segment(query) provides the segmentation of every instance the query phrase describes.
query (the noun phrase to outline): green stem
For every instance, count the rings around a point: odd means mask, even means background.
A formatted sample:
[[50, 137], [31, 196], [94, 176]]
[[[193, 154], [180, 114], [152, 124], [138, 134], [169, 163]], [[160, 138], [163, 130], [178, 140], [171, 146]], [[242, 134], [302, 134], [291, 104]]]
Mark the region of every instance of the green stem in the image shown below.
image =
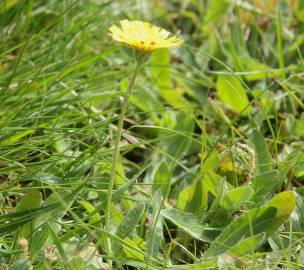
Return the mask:
[[[115, 181], [117, 162], [119, 158], [120, 150], [120, 144], [124, 120], [129, 97], [134, 87], [135, 82], [139, 69], [141, 63], [137, 62], [132, 78], [123, 99], [123, 102], [119, 118], [118, 127], [116, 136], [115, 141], [114, 151], [110, 179], [108, 184], [107, 201], [106, 203], [105, 230], [110, 233], [111, 203], [112, 205], [112, 194], [113, 188]], [[108, 255], [110, 258], [112, 257], [112, 253], [111, 240], [109, 236], [106, 240], [106, 246]], [[112, 268], [112, 260], [110, 259], [108, 262], [110, 269]]]

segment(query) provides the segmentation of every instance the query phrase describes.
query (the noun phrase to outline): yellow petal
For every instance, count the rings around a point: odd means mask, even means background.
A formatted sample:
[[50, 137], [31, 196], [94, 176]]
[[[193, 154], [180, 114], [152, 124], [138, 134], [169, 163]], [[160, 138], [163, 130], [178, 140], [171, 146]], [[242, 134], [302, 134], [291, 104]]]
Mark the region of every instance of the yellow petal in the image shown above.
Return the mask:
[[137, 50], [151, 52], [154, 50], [161, 48], [171, 48], [176, 47], [182, 44], [183, 42], [182, 40], [177, 38], [174, 36], [169, 37], [171, 33], [157, 26], [155, 26], [147, 22], [122, 20], [120, 22], [121, 27], [113, 25], [109, 28], [110, 34], [114, 40], [127, 44]]

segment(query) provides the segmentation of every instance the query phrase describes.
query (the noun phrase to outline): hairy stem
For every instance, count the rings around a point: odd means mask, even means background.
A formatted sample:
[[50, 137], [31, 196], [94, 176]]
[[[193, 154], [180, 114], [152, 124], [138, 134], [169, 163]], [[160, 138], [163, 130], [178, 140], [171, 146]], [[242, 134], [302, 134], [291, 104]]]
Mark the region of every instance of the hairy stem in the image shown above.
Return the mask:
[[[111, 173], [110, 178], [108, 185], [107, 200], [106, 205], [105, 228], [106, 232], [110, 232], [111, 207], [112, 201], [112, 194], [113, 188], [115, 181], [117, 162], [119, 158], [120, 150], [120, 143], [122, 134], [122, 130], [129, 97], [134, 87], [135, 82], [139, 69], [141, 63], [137, 62], [133, 75], [127, 90], [124, 96], [120, 114], [115, 141], [113, 158], [112, 161]], [[107, 255], [111, 258], [108, 261], [111, 270], [112, 264], [112, 259], [111, 261], [112, 253], [111, 241], [110, 237], [107, 237], [106, 241]]]

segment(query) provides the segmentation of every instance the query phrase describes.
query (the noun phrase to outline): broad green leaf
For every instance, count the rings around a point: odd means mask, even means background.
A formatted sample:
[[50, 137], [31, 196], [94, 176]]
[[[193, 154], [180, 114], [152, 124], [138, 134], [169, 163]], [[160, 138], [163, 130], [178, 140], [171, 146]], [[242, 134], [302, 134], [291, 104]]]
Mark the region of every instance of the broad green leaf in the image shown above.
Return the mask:
[[[258, 100], [260, 105], [259, 105], [263, 111], [263, 114], [268, 115], [272, 114], [275, 109], [276, 100], [275, 98], [276, 94], [274, 92], [267, 90], [259, 88], [256, 88], [251, 91], [251, 94], [255, 97], [253, 98]], [[263, 118], [260, 118], [259, 121], [263, 121], [264, 116]], [[257, 123], [258, 126], [261, 123]]]
[[201, 214], [206, 210], [207, 206], [207, 194], [208, 190], [204, 186], [203, 182], [198, 177], [193, 183], [182, 190], [180, 192], [177, 199], [176, 208], [180, 210], [184, 210], [186, 212], [197, 214]]
[[[194, 192], [195, 187], [195, 183], [193, 183], [190, 185], [185, 187], [178, 193], [178, 197], [176, 203], [176, 208], [179, 210], [184, 211], [186, 206], [187, 205], [189, 204], [191, 197]], [[190, 197], [189, 195], [190, 193]]]
[[226, 187], [223, 187], [223, 186], [225, 182], [224, 182], [222, 177], [212, 171], [207, 171], [204, 175], [204, 186], [209, 189], [207, 190], [211, 193], [216, 197], [220, 196], [221, 192], [222, 194], [223, 189], [226, 189]]
[[296, 134], [299, 136], [304, 136], [304, 113], [302, 113], [300, 118], [296, 120], [295, 129]]
[[253, 253], [255, 250], [261, 243], [265, 238], [265, 233], [261, 233], [245, 239], [246, 240], [241, 241], [229, 251], [229, 254], [236, 256], [248, 255], [249, 253]]
[[[126, 257], [139, 260], [141, 261], [145, 261], [145, 256], [141, 253], [137, 251], [139, 249], [137, 248], [142, 248], [144, 251], [144, 247], [141, 246], [140, 243], [138, 243], [128, 238], [127, 238], [123, 241], [128, 244], [128, 247], [124, 247], [124, 249], [123, 250], [126, 256]], [[133, 247], [133, 249], [131, 248], [129, 247]]]
[[175, 134], [173, 138], [168, 139], [168, 146], [167, 144], [168, 153], [173, 157], [177, 159], [181, 157], [186, 153], [189, 148], [194, 128], [193, 116], [191, 112], [181, 111], [183, 112], [179, 112], [176, 116], [176, 124], [174, 128], [175, 132], [181, 133], [181, 135], [176, 135]]
[[204, 220], [204, 223], [208, 223], [209, 227], [213, 229], [206, 232], [206, 234], [210, 239], [214, 240], [221, 232], [226, 226], [230, 225], [233, 218], [231, 211], [230, 211], [225, 208], [220, 206], [219, 203], [219, 198], [217, 198], [213, 201], [216, 202], [210, 207]]
[[304, 5], [303, 1], [299, 0], [295, 2], [294, 8], [294, 12], [296, 16], [299, 21], [304, 22]]
[[247, 187], [238, 187], [240, 188], [235, 188], [231, 190], [230, 190], [222, 197], [220, 201], [220, 205], [228, 210], [232, 213], [239, 209], [240, 206], [246, 202], [249, 201], [253, 193], [252, 189]]
[[[37, 190], [31, 190], [26, 193], [18, 203], [17, 206], [16, 210], [18, 211], [34, 209], [40, 207], [42, 200], [40, 192]], [[19, 239], [22, 238], [28, 239], [35, 227], [34, 220], [32, 220], [32, 221], [24, 225], [18, 229], [17, 234]]]
[[216, 170], [216, 169], [220, 164], [221, 159], [220, 158], [219, 154], [214, 150], [206, 152], [202, 152], [202, 156], [201, 171], [204, 172], [208, 171], [212, 171]]
[[24, 195], [18, 203], [16, 209], [18, 211], [26, 210], [36, 208], [40, 206], [42, 201], [41, 194], [38, 190], [30, 190]]
[[152, 188], [153, 193], [159, 189], [161, 190], [163, 194], [165, 194], [167, 187], [168, 181], [170, 180], [171, 176], [171, 174], [169, 166], [168, 166], [166, 161], [164, 159], [164, 161], [160, 163], [155, 173]]
[[256, 169], [257, 173], [263, 173], [272, 170], [272, 160], [264, 136], [256, 129], [254, 129], [251, 134], [250, 139], [251, 144], [253, 145], [256, 155]]
[[204, 217], [204, 223], [208, 223], [212, 228], [218, 228], [215, 230], [213, 230], [207, 233], [213, 239], [218, 235], [219, 229], [225, 227], [229, 223], [231, 218], [231, 214], [229, 214], [228, 210], [220, 206], [220, 201], [223, 195], [227, 193], [231, 188], [226, 180], [211, 171], [207, 171], [204, 175], [204, 188], [208, 190], [210, 197], [214, 197]]
[[231, 109], [238, 113], [241, 113], [242, 115], [246, 115], [250, 112], [251, 108], [247, 97], [246, 92], [241, 83], [237, 78], [231, 75], [232, 76], [224, 75], [217, 76], [218, 77], [216, 86], [219, 98]]
[[152, 77], [153, 81], [162, 89], [167, 89], [171, 87], [172, 83], [170, 77], [170, 54], [168, 49], [161, 49], [156, 51], [152, 54], [152, 55], [150, 60]]
[[65, 138], [60, 138], [55, 141], [54, 143], [54, 147], [57, 152], [61, 154], [68, 152], [71, 147], [71, 139], [68, 137], [63, 137]]
[[286, 219], [290, 215], [294, 208], [296, 201], [294, 194], [290, 191], [286, 191], [278, 194], [271, 200], [267, 203], [267, 206], [277, 208], [276, 217], [281, 217]]
[[229, 0], [217, 0], [215, 1], [210, 1], [210, 5], [208, 7], [207, 12], [204, 19], [206, 24], [209, 23], [216, 23], [218, 22], [226, 15], [231, 3]]
[[151, 57], [150, 61], [151, 65], [151, 70], [152, 80], [155, 84], [159, 93], [171, 106], [176, 107], [180, 107], [185, 106], [188, 104], [184, 97], [183, 98], [184, 91], [181, 89], [173, 87], [173, 83], [171, 79], [170, 62], [170, 54], [168, 49], [161, 49], [154, 52]]
[[276, 192], [278, 188], [280, 183], [279, 180], [279, 172], [275, 170], [273, 170], [258, 175], [253, 178], [252, 182], [252, 186], [254, 190], [254, 193], [250, 201], [251, 208], [254, 208], [262, 204], [267, 200], [273, 196]]
[[[136, 206], [131, 210], [131, 211], [126, 214], [117, 228], [116, 232], [116, 236], [121, 237], [119, 238], [123, 239], [129, 236], [136, 227], [141, 219], [145, 210], [145, 206], [144, 204], [140, 204]], [[116, 252], [119, 246], [116, 244], [114, 245], [113, 246], [113, 250]]]
[[179, 161], [182, 156], [186, 154], [192, 141], [194, 127], [193, 116], [191, 112], [182, 111], [177, 113], [173, 112], [172, 114], [166, 114], [163, 116], [163, 120], [161, 124], [162, 128], [163, 127], [167, 129], [160, 131], [159, 136], [161, 138], [160, 145], [163, 150], [169, 155], [166, 159], [169, 167], [171, 168], [171, 164], [175, 165], [176, 161]]
[[207, 53], [206, 52], [214, 50], [212, 47], [212, 45], [217, 45], [217, 43], [213, 44], [212, 43], [212, 36], [215, 34], [211, 32], [213, 31], [208, 31], [208, 26], [206, 26], [206, 34], [210, 34], [209, 38], [211, 39], [206, 42], [205, 44], [205, 42], [198, 48], [196, 53], [195, 56], [196, 63], [199, 65], [200, 69], [200, 70], [205, 71], [208, 66], [210, 59], [210, 55]]
[[268, 236], [275, 232], [290, 215], [295, 205], [295, 195], [291, 192], [281, 192], [265, 205], [259, 208], [250, 210], [232, 222], [232, 224], [225, 228], [223, 232], [215, 240], [207, 251], [204, 256], [206, 258], [219, 255], [229, 250], [241, 241], [245, 239], [259, 234], [264, 233]]
[[[149, 113], [150, 116], [153, 121], [153, 122], [158, 123], [159, 119], [157, 112], [162, 111], [166, 108], [162, 104], [159, 99], [156, 93], [155, 93], [148, 88], [143, 88], [137, 90], [135, 89], [132, 93], [130, 97], [130, 101], [137, 107], [144, 112]], [[121, 90], [125, 92], [129, 84], [128, 78], [121, 81]]]
[[265, 64], [263, 63], [258, 62], [255, 58], [245, 57], [241, 59], [241, 60], [243, 64], [245, 75], [246, 80], [251, 81], [263, 80], [263, 79], [276, 77], [276, 76], [280, 75], [280, 72], [278, 71], [271, 70], [271, 68]]
[[171, 208], [173, 209], [165, 209], [161, 211], [162, 216], [170, 221], [174, 224], [180, 229], [181, 229], [193, 237], [199, 240], [206, 241], [208, 242], [212, 240], [208, 235], [206, 232], [208, 228], [202, 226], [202, 219], [198, 216], [194, 214], [190, 213], [183, 212], [179, 210], [175, 209]]

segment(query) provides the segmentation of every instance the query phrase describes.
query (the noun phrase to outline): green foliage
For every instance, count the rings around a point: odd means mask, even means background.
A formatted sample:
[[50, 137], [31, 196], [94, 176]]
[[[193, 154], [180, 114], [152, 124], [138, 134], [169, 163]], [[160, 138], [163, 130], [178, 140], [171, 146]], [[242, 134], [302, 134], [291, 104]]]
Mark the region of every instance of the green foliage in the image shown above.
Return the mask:
[[[120, 224], [118, 226], [115, 234], [119, 237], [123, 239], [126, 237], [128, 237], [131, 233], [136, 227], [141, 219], [145, 209], [145, 205], [144, 204], [140, 204], [136, 206], [129, 212], [127, 214], [122, 220]], [[115, 248], [113, 247], [114, 251], [118, 248]]]
[[[42, 200], [40, 192], [36, 190], [31, 190], [26, 193], [18, 203], [16, 209], [16, 211], [28, 210], [38, 208], [40, 207]], [[29, 239], [29, 238], [33, 232], [35, 224], [34, 225], [34, 220], [31, 221], [26, 223], [17, 230], [17, 235], [19, 239]]]
[[222, 197], [220, 202], [221, 206], [232, 212], [232, 213], [236, 211], [246, 202], [250, 200], [253, 193], [252, 189], [247, 187], [238, 187], [240, 188], [235, 188], [230, 190]]
[[[253, 0], [232, 1], [226, 0], [156, 1], [140, 0], [122, 1], [80, 0], [26, 1], [6, 0], [0, 2], [0, 163], [0, 269], [106, 269], [111, 258], [115, 269], [175, 269], [304, 269], [304, 249], [302, 245], [304, 233], [304, 156], [303, 71], [304, 39], [303, 0]], [[110, 231], [105, 230], [105, 211], [114, 140], [121, 103], [120, 97], [126, 90], [135, 64], [132, 50], [113, 41], [108, 34], [108, 27], [126, 18], [151, 22], [168, 30], [185, 41], [181, 48], [157, 50], [140, 71], [127, 110], [112, 200]], [[106, 248], [106, 237], [112, 238], [113, 256], [109, 258]]]
[[229, 1], [227, 0], [220, 0], [218, 1], [210, 1], [209, 4], [208, 9], [205, 15], [205, 19], [206, 23], [211, 23], [209, 22], [215, 23], [219, 22], [222, 18], [223, 20], [224, 15], [227, 14], [227, 11], [230, 5]]
[[284, 192], [280, 193], [264, 206], [256, 209], [250, 210], [246, 213], [234, 221], [231, 225], [227, 226], [220, 236], [216, 238], [206, 253], [205, 257], [215, 256], [225, 252], [230, 249], [237, 244], [240, 240], [260, 234], [264, 232], [268, 235], [273, 234], [277, 228], [289, 217], [293, 209], [295, 204], [295, 200], [294, 196], [292, 192]]
[[222, 75], [218, 77], [217, 82], [217, 86], [216, 84], [218, 94], [220, 99], [232, 109], [238, 113], [247, 114], [250, 108], [249, 102], [246, 95], [246, 92], [241, 83], [238, 79], [231, 76], [226, 76]]
[[204, 230], [205, 231], [204, 227], [201, 224], [201, 219], [197, 216], [191, 213], [188, 213], [184, 212], [174, 209], [165, 209], [163, 210], [162, 211], [162, 216], [169, 220], [173, 223], [179, 228], [190, 234], [193, 237], [199, 240], [209, 242], [210, 238], [207, 236], [205, 236]]

